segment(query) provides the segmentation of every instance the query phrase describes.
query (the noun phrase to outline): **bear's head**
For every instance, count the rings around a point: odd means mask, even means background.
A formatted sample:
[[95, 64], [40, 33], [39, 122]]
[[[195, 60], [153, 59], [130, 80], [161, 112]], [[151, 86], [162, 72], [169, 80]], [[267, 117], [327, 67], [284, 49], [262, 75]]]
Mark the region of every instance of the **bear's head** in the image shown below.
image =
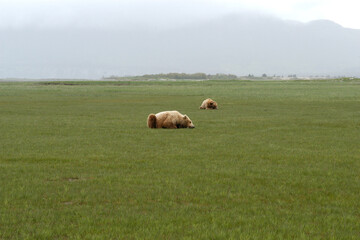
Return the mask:
[[215, 101], [211, 100], [209, 103], [208, 107], [212, 109], [217, 109], [217, 103]]
[[186, 115], [184, 115], [183, 118], [183, 127], [186, 128], [195, 128], [195, 127], [191, 119]]

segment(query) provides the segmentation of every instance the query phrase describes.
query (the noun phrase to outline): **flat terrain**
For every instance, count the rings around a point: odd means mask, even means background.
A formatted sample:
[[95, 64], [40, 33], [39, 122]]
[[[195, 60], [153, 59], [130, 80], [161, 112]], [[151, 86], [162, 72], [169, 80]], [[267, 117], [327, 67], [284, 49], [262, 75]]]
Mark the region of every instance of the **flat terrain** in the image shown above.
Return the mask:
[[[0, 239], [360, 239], [360, 80], [323, 80], [319, 81], [256, 81], [108, 82], [54, 82], [0, 83]], [[177, 110], [189, 116], [195, 123], [196, 129], [148, 129], [145, 123], [149, 113], [156, 113], [164, 110]], [[200, 103], [209, 96], [218, 102], [219, 110], [199, 110]]]

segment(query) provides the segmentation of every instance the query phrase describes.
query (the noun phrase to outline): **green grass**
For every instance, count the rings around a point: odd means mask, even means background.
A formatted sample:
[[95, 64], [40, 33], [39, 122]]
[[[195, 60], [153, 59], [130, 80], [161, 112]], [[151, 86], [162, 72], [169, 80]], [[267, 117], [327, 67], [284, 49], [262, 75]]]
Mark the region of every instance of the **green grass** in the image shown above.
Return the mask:
[[[360, 81], [327, 81], [280, 81], [258, 82], [241, 81], [125, 82], [79, 82], [48, 84], [40, 83], [0, 83], [0, 239], [360, 239]], [[191, 118], [197, 128], [172, 130], [147, 128], [146, 120], [148, 113], [156, 113], [165, 110], [177, 110]], [[219, 111], [198, 110], [203, 99], [210, 97], [219, 102]]]

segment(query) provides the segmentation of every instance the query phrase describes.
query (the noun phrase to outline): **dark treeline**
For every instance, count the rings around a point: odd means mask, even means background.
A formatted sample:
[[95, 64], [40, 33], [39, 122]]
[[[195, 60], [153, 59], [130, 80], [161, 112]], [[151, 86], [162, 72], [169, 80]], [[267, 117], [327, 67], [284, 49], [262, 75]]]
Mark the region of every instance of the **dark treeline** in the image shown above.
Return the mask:
[[[299, 79], [296, 74], [290, 74], [286, 76], [280, 75], [275, 75], [270, 76], [265, 73], [259, 76], [256, 76], [252, 74], [245, 76], [238, 76], [234, 74], [225, 74], [221, 73], [213, 74], [209, 74], [198, 72], [200, 73], [191, 73], [193, 74], [185, 73], [167, 73], [151, 74], [147, 74], [139, 76], [123, 76], [125, 77], [115, 76], [103, 77], [103, 79], [122, 80], [234, 80], [238, 79], [247, 80], [256, 79], [260, 80], [269, 79]], [[320, 79], [339, 78], [337, 77], [333, 77], [328, 75], [326, 76], [311, 76], [306, 78], [313, 79]]]
[[168, 73], [164, 74], [162, 73], [160, 74], [147, 74], [142, 76], [142, 77], [150, 79], [216, 79], [220, 80], [222, 79], [227, 80], [236, 79], [239, 77], [233, 74], [215, 74], [195, 73], [191, 74], [183, 73]]

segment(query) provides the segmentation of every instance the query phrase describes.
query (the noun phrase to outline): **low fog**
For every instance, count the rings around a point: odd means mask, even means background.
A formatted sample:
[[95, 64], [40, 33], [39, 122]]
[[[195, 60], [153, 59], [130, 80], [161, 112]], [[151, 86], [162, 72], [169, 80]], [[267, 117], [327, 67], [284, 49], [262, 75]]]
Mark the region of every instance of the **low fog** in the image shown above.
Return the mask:
[[360, 30], [348, 29], [330, 21], [324, 20], [313, 21], [306, 23], [284, 20], [270, 15], [251, 12], [220, 15], [204, 15], [192, 13], [182, 21], [176, 17], [167, 19], [157, 17], [155, 10], [153, 14], [144, 12], [146, 8], [142, 7], [139, 14], [145, 14], [149, 21], [137, 21], [129, 16], [116, 16], [116, 11], [108, 13], [108, 20], [98, 21], [90, 15], [81, 15], [86, 18], [75, 22], [71, 11], [67, 13], [72, 21], [65, 19], [51, 22], [56, 16], [44, 17], [44, 21], [26, 24], [26, 16], [10, 25], [0, 27], [0, 78], [77, 78], [96, 79], [113, 75], [119, 76], [174, 72], [192, 73], [196, 72], [215, 73], [229, 73], [239, 75], [280, 75], [296, 74], [300, 76], [320, 75], [343, 76], [360, 76]]

